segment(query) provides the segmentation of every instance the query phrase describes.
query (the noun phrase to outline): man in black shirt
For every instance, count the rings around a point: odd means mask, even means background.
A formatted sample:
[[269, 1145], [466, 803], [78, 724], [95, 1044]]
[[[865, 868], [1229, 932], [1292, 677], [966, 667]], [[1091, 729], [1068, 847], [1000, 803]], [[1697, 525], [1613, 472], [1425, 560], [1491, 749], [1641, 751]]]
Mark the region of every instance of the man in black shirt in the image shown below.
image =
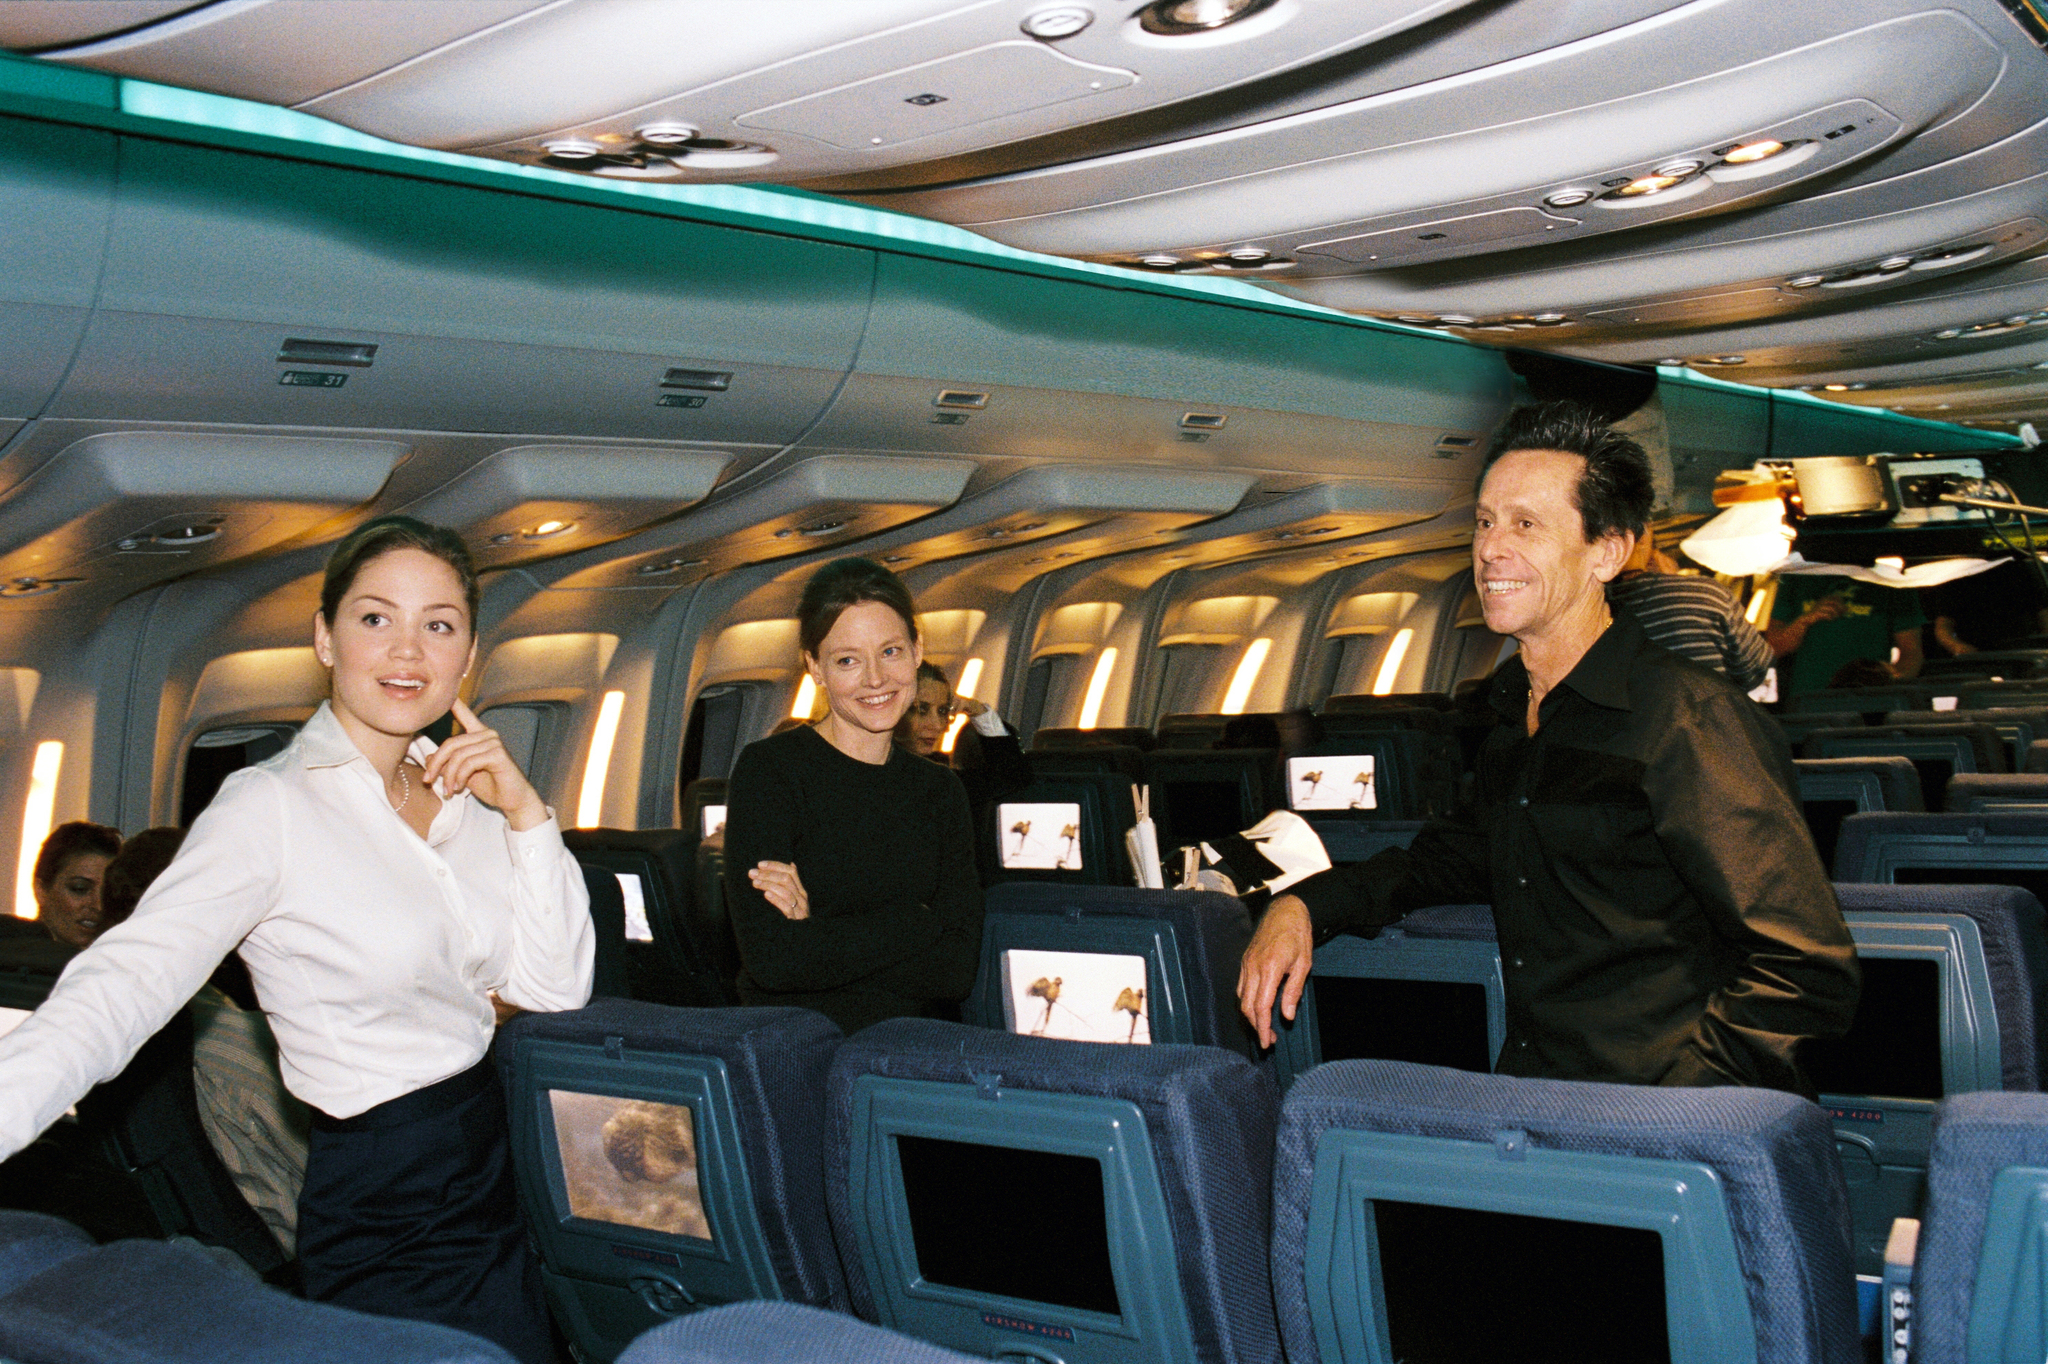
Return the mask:
[[1520, 653], [1495, 672], [1488, 699], [1502, 719], [1481, 749], [1474, 799], [1453, 817], [1430, 822], [1411, 846], [1304, 880], [1269, 907], [1244, 957], [1238, 992], [1243, 1011], [1269, 1044], [1274, 997], [1292, 1019], [1318, 942], [1345, 930], [1370, 933], [1415, 908], [1442, 903], [1492, 903], [1507, 983], [1508, 1029], [1497, 1069], [1505, 1074], [1667, 1085], [1756, 1085], [1810, 1093], [1796, 1058], [1801, 1038], [1842, 1034], [1853, 1019], [1860, 981], [1851, 940], [1802, 816], [1787, 750], [1766, 717], [1724, 678], [1650, 643], [1633, 621], [1613, 618], [1603, 593], [1644, 531], [1653, 491], [1643, 451], [1571, 404], [1547, 404], [1511, 414], [1488, 457], [1478, 495], [1474, 564], [1488, 627], [1518, 639]]

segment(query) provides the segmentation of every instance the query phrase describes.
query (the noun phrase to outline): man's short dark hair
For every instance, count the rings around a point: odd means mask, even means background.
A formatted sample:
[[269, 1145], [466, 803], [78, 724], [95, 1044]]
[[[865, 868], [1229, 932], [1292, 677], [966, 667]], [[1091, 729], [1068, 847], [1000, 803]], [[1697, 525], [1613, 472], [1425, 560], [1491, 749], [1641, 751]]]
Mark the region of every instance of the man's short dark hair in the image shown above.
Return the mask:
[[1575, 502], [1582, 517], [1588, 544], [1611, 533], [1644, 534], [1654, 503], [1654, 482], [1649, 458], [1639, 443], [1607, 426], [1587, 407], [1570, 401], [1553, 401], [1513, 409], [1503, 423], [1481, 465], [1480, 480], [1503, 455], [1517, 450], [1552, 450], [1581, 456], [1587, 464], [1575, 491]]

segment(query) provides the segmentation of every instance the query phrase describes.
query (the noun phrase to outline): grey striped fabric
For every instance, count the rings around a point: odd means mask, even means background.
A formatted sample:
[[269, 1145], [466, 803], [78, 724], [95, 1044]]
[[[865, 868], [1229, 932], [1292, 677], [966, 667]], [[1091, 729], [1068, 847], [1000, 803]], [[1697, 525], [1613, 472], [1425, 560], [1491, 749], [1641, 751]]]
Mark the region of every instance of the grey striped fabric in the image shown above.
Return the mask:
[[1613, 609], [1631, 613], [1651, 640], [1670, 651], [1722, 673], [1746, 691], [1760, 684], [1773, 661], [1773, 652], [1754, 627], [1749, 624], [1731, 595], [1715, 581], [1703, 577], [1643, 574], [1608, 584], [1607, 595]]
[[195, 1099], [207, 1136], [246, 1201], [261, 1216], [288, 1256], [295, 1252], [297, 1203], [307, 1160], [310, 1110], [283, 1088], [276, 1047], [263, 1014], [243, 1011], [211, 985], [202, 988], [189, 1006], [195, 1025], [194, 1060]]

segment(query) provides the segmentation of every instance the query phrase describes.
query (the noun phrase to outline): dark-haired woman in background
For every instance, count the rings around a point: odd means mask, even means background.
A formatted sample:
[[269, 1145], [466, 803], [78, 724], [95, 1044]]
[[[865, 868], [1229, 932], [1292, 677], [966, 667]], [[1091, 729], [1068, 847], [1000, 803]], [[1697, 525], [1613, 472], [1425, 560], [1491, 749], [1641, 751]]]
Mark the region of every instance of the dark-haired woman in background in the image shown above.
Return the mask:
[[824, 720], [749, 744], [730, 776], [726, 833], [726, 891], [742, 960], [741, 995], [749, 1004], [790, 1004], [817, 1009], [849, 1033], [892, 1016], [948, 1014], [974, 984], [983, 909], [965, 792], [952, 771], [913, 755], [893, 742], [897, 724], [915, 700], [920, 656], [913, 600], [897, 576], [866, 559], [842, 559], [820, 568], [807, 585], [799, 608], [801, 661], [829, 705]]
[[[476, 577], [464, 545], [451, 531], [392, 516], [359, 527], [331, 555], [313, 628], [315, 653], [330, 671], [331, 695], [282, 754], [231, 775], [132, 914], [75, 961], [42, 1007], [0, 1042], [0, 1158], [24, 1146], [94, 1084], [113, 1075], [196, 991], [227, 952], [239, 949], [275, 1035], [286, 1086], [315, 1110], [297, 1241], [307, 1296], [371, 1312], [456, 1325], [493, 1340], [532, 1364], [556, 1357], [512, 1182], [503, 1104], [487, 1058], [495, 1023], [492, 995], [533, 1011], [581, 1007], [590, 992], [594, 943], [583, 880], [548, 810], [492, 731], [482, 726], [456, 695], [475, 654]], [[437, 747], [419, 732], [451, 709], [464, 731]]]
[[[1034, 772], [1016, 737], [989, 706], [967, 697], [956, 699], [942, 669], [924, 661], [919, 666], [916, 699], [897, 731], [897, 741], [916, 755], [950, 767], [961, 779], [968, 797], [972, 829], [981, 829], [995, 803], [1030, 786]], [[1000, 851], [994, 842], [975, 841], [982, 885], [991, 885], [1001, 876]], [[970, 722], [961, 728], [952, 755], [943, 752], [943, 740], [956, 715], [964, 715]]]
[[107, 866], [120, 850], [123, 841], [117, 829], [84, 821], [71, 821], [58, 826], [44, 841], [32, 869], [31, 887], [38, 911], [38, 920], [53, 940], [80, 950], [90, 945], [105, 926], [102, 916], [102, 883]]

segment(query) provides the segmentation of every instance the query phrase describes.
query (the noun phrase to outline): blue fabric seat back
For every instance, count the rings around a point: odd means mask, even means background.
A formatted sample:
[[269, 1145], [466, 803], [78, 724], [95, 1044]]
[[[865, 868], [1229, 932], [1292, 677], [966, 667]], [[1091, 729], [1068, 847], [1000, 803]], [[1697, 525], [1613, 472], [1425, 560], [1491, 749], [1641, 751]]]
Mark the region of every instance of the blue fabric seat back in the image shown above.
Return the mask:
[[[2031, 1354], [2042, 1354], [2039, 1207], [2038, 1191], [2021, 1186], [2019, 1201], [1998, 1197], [2002, 1171], [2048, 1169], [2048, 1095], [1985, 1092], [1953, 1096], [1937, 1108], [1925, 1206], [1913, 1270], [1912, 1357], [1916, 1364], [1963, 1364], [1967, 1361], [2028, 1358], [2027, 1344], [2000, 1339], [2016, 1327], [2019, 1336], [2033, 1335]], [[1972, 1349], [1972, 1334], [1988, 1337]], [[2015, 1239], [2010, 1233], [2022, 1229], [2031, 1234]]]
[[[982, 1094], [1041, 1094], [1133, 1105], [1142, 1116], [1172, 1242], [1170, 1266], [1156, 1253], [1150, 1270], [1177, 1283], [1190, 1331], [1193, 1360], [1203, 1364], [1278, 1364], [1281, 1354], [1268, 1273], [1271, 1156], [1279, 1095], [1268, 1074], [1242, 1057], [1216, 1048], [1178, 1045], [1120, 1046], [1027, 1037], [932, 1020], [896, 1019], [868, 1028], [843, 1045], [832, 1063], [827, 1187], [832, 1217], [843, 1247], [854, 1310], [870, 1320], [878, 1319], [877, 1295], [863, 1250], [864, 1226], [850, 1199], [849, 1180], [856, 1088], [865, 1076], [958, 1086], [960, 1103], [985, 1104]], [[1034, 1150], [1028, 1122], [1018, 1129], [1016, 1146]]]
[[589, 912], [595, 936], [592, 995], [615, 997], [631, 997], [626, 914], [621, 883], [615, 874], [602, 867], [580, 863], [589, 900]]
[[[1000, 868], [1003, 881], [1041, 881], [1072, 885], [1134, 885], [1124, 834], [1136, 823], [1134, 784], [1127, 776], [1114, 772], [1073, 772], [1035, 777], [1032, 783], [977, 812], [978, 865]], [[1055, 836], [1052, 842], [1028, 839], [1020, 824], [1044, 825], [1045, 811], [1032, 821], [1021, 820], [1017, 806], [1066, 806], [1055, 813], [1063, 828], [1070, 818], [1076, 829], [1071, 844]]]
[[1882, 722], [1886, 727], [1938, 723], [1978, 723], [1991, 725], [1998, 733], [2006, 751], [2007, 771], [2020, 771], [2028, 748], [2036, 738], [2048, 738], [2048, 707], [2035, 705], [1988, 708], [1975, 710], [1925, 710], [1893, 712], [1884, 716]]
[[1205, 750], [1213, 748], [1223, 735], [1229, 718], [1219, 714], [1174, 714], [1161, 718], [1155, 729], [1155, 750]]
[[2048, 813], [2048, 774], [2020, 772], [1994, 774], [1960, 775], [1951, 779], [1947, 792], [1946, 811], [1952, 813], [1978, 813], [2020, 807], [2034, 813]]
[[[822, 1205], [825, 1076], [841, 1034], [823, 1015], [797, 1008], [685, 1009], [625, 999], [599, 999], [580, 1011], [522, 1014], [500, 1029], [495, 1056], [510, 1108], [520, 1195], [559, 1314], [586, 1352], [606, 1357], [664, 1314], [642, 1302], [647, 1265], [674, 1262], [665, 1272], [700, 1303], [764, 1296], [843, 1308], [843, 1280]], [[581, 1088], [559, 1078], [568, 1068], [595, 1079], [596, 1090], [691, 1107], [699, 1196], [721, 1262], [699, 1262], [669, 1239], [630, 1259], [607, 1251], [605, 1225], [562, 1216], [556, 1179], [563, 1162], [548, 1137], [549, 1088]], [[609, 1089], [603, 1073], [610, 1063], [627, 1079]], [[707, 1070], [724, 1078], [701, 1084], [691, 1076]]]
[[8, 1293], [17, 1285], [61, 1261], [94, 1247], [95, 1242], [89, 1234], [63, 1219], [35, 1212], [0, 1209], [0, 1294]]
[[1048, 751], [1109, 745], [1134, 747], [1148, 752], [1156, 743], [1153, 731], [1140, 727], [1114, 727], [1090, 729], [1048, 727], [1037, 730], [1030, 738], [1030, 752], [1035, 755], [1041, 750]]
[[1957, 696], [1957, 710], [1971, 710], [2048, 705], [2048, 682], [2036, 679], [2018, 680], [2009, 678], [2002, 681], [1973, 683], [1963, 680], [1947, 682], [1936, 681], [1922, 684], [1934, 694]]
[[1863, 716], [1858, 713], [1833, 710], [1820, 711], [1804, 710], [1779, 713], [1771, 717], [1784, 734], [1791, 749], [1798, 754], [1808, 735], [1821, 730], [1853, 729], [1864, 724]]
[[1034, 776], [1050, 776], [1083, 773], [1102, 773], [1118, 775], [1133, 783], [1142, 783], [1144, 777], [1143, 750], [1127, 744], [1096, 744], [1096, 745], [1033, 750], [1028, 759]]
[[[1244, 901], [1219, 893], [1094, 886], [1059, 886], [1040, 883], [1003, 883], [988, 889], [981, 966], [974, 989], [963, 1005], [963, 1019], [975, 1027], [1004, 1028], [1002, 951], [1013, 948], [1095, 952], [1157, 951], [1162, 959], [1148, 969], [1148, 1019], [1153, 1040], [1219, 1046], [1250, 1056], [1256, 1043], [1237, 1009], [1235, 992], [1239, 963], [1253, 931]], [[1173, 946], [1172, 960], [1164, 959], [1166, 942]], [[1166, 978], [1150, 979], [1156, 969]]]
[[1372, 820], [1344, 817], [1328, 818], [1303, 816], [1309, 819], [1333, 865], [1346, 865], [1364, 862], [1391, 847], [1408, 848], [1426, 824], [1426, 820]]
[[1489, 1076], [1395, 1062], [1353, 1061], [1328, 1064], [1298, 1080], [1285, 1100], [1275, 1154], [1273, 1273], [1289, 1364], [1335, 1364], [1320, 1353], [1307, 1280], [1309, 1215], [1320, 1141], [1330, 1130], [1396, 1134], [1449, 1142], [1490, 1144], [1507, 1128], [1525, 1134], [1528, 1149], [1699, 1163], [1721, 1180], [1761, 1364], [1853, 1364], [1860, 1356], [1845, 1192], [1827, 1117], [1818, 1107], [1793, 1095], [1757, 1089], [1668, 1089]]
[[87, 1364], [118, 1359], [125, 1364], [216, 1364], [222, 1360], [291, 1361], [295, 1364], [512, 1364], [512, 1356], [492, 1343], [454, 1328], [372, 1315], [295, 1298], [251, 1278], [194, 1246], [130, 1239], [83, 1250], [0, 1292], [0, 1357], [32, 1364]]
[[1836, 888], [1844, 914], [1880, 913], [1909, 915], [1954, 914], [1973, 920], [1979, 930], [1997, 1018], [2002, 1089], [2017, 1091], [2039, 1090], [2044, 1080], [2042, 1044], [2048, 1037], [2048, 925], [2044, 925], [2043, 907], [2031, 892], [2013, 887], [1986, 885], [1895, 885], [1843, 883]]
[[1979, 650], [1961, 655], [1928, 658], [1922, 665], [1920, 677], [1927, 680], [1957, 676], [1987, 679], [1994, 675], [2011, 680], [2018, 680], [2048, 676], [2048, 651], [2033, 649]]
[[728, 990], [721, 968], [722, 955], [737, 949], [722, 941], [694, 912], [695, 851], [699, 840], [694, 830], [629, 830], [599, 828], [564, 831], [564, 842], [583, 865], [637, 878], [652, 938], [652, 953], [634, 952], [629, 957], [633, 996], [666, 1004], [701, 1007], [719, 1007], [740, 1002]]
[[1785, 699], [1784, 712], [1789, 715], [1817, 712], [1850, 712], [1875, 715], [1893, 711], [1923, 708], [1920, 689], [1901, 686], [1870, 688], [1831, 688], [1798, 694]]
[[1924, 809], [1919, 781], [1910, 759], [1893, 755], [1868, 755], [1849, 757], [1795, 759], [1795, 765], [1801, 801], [1853, 799], [1858, 801], [1858, 812], [1915, 812]]
[[1418, 693], [1392, 693], [1384, 695], [1360, 694], [1335, 695], [1327, 698], [1319, 709], [1321, 714], [1328, 716], [1394, 708], [1423, 707], [1445, 711], [1454, 709], [1453, 699], [1449, 694], [1440, 692], [1422, 692]]
[[619, 1356], [618, 1364], [792, 1364], [796, 1361], [829, 1361], [833, 1364], [985, 1364], [983, 1357], [966, 1355], [863, 1322], [847, 1315], [785, 1302], [748, 1302], [727, 1305], [691, 1315], [648, 1331]]
[[2048, 868], [2048, 815], [1995, 811], [1978, 813], [1880, 813], [1851, 815], [1843, 821], [1833, 875], [1837, 882], [1968, 884], [2008, 884], [2037, 888]]

